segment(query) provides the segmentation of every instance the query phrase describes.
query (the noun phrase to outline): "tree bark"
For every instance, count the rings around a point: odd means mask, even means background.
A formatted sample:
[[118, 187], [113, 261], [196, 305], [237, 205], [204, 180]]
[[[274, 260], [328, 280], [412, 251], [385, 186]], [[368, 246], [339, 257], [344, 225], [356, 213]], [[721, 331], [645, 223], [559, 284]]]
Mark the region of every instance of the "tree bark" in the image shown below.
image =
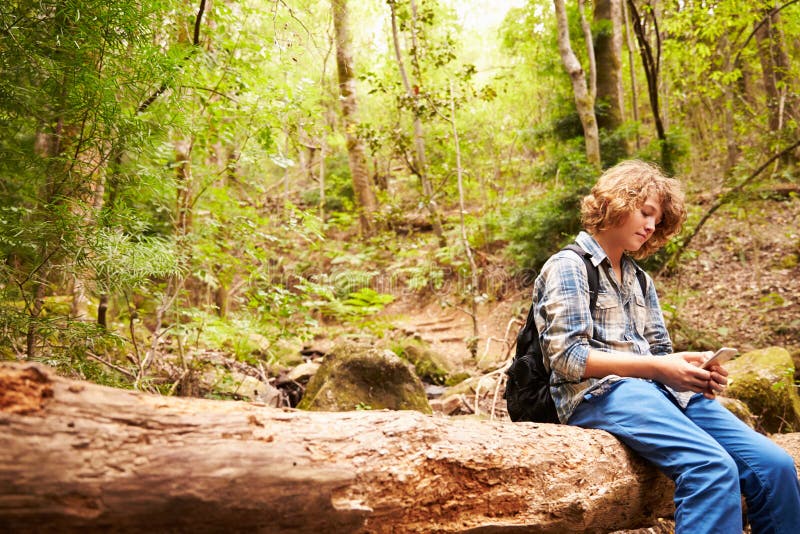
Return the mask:
[[587, 52], [587, 61], [589, 69], [588, 76], [588, 92], [596, 103], [597, 95], [597, 80], [598, 78], [595, 45], [591, 27], [585, 15], [584, 0], [578, 0], [579, 16]]
[[554, 0], [558, 30], [558, 45], [563, 65], [571, 80], [577, 110], [583, 127], [587, 160], [591, 164], [600, 168], [600, 153], [598, 128], [594, 110], [594, 97], [588, 89], [583, 69], [572, 48], [570, 42], [569, 30], [564, 0]]
[[[267, 408], [263, 404], [164, 397], [67, 380], [41, 364], [2, 363], [0, 373], [0, 524], [11, 531], [45, 531], [112, 530], [116, 532], [162, 531], [349, 532], [603, 532], [647, 526], [672, 512], [673, 483], [607, 433], [567, 426], [440, 418], [407, 411], [308, 412]], [[800, 433], [774, 437], [799, 462]]]
[[271, 409], [256, 404], [162, 397], [67, 380], [38, 364], [2, 364], [0, 374], [0, 523], [12, 530], [59, 531], [111, 529], [122, 532], [143, 530], [214, 530], [286, 532], [460, 532], [476, 529], [486, 532], [519, 531], [526, 528], [544, 532], [608, 531], [652, 524], [654, 516], [670, 513], [672, 484], [608, 434], [565, 426], [441, 419], [414, 412], [372, 411], [327, 413]]
[[374, 233], [374, 225], [373, 214], [376, 209], [377, 202], [372, 188], [370, 175], [368, 170], [363, 142], [357, 135], [356, 128], [358, 123], [356, 91], [353, 62], [350, 47], [350, 43], [347, 0], [332, 0], [332, 6], [336, 46], [336, 59], [341, 100], [342, 113], [345, 129], [345, 135], [352, 181], [354, 189], [360, 205], [360, 220], [362, 231], [368, 235]]
[[759, 26], [755, 33], [758, 49], [759, 59], [762, 67], [763, 79], [768, 115], [768, 127], [771, 132], [777, 132], [783, 129], [787, 122], [788, 117], [797, 118], [796, 102], [797, 97], [786, 89], [794, 85], [788, 80], [790, 69], [790, 61], [785, 49], [783, 36], [780, 30], [780, 14], [764, 8], [763, 13], [767, 22]]
[[648, 87], [648, 95], [658, 138], [661, 142], [661, 164], [670, 175], [673, 171], [672, 151], [667, 141], [666, 130], [660, 108], [658, 86], [660, 67], [661, 41], [655, 13], [648, 13], [653, 23], [653, 34], [655, 38], [655, 47], [650, 46], [645, 25], [646, 21], [637, 10], [634, 0], [627, 0], [631, 16], [631, 20], [640, 50], [640, 55]]
[[[594, 11], [594, 22], [597, 29], [594, 47], [596, 62], [596, 97], [597, 101], [605, 104], [605, 109], [597, 117], [599, 128], [611, 132], [619, 128], [623, 122], [622, 55], [622, 19], [621, 0], [596, 0]], [[622, 157], [626, 156], [629, 152], [626, 139], [620, 137], [617, 143], [615, 153]]]
[[[158, 396], [65, 379], [39, 363], [0, 363], [0, 524], [10, 531], [45, 531], [112, 530], [116, 532], [162, 531], [349, 532], [603, 532], [647, 526], [672, 512], [673, 483], [607, 433], [570, 426], [443, 418], [407, 411], [307, 412], [266, 407], [262, 404]], [[800, 433], [774, 437], [799, 462]]]
[[[638, 87], [636, 77], [636, 70], [634, 58], [634, 46], [631, 33], [628, 11], [629, 11], [627, 4], [621, 6], [623, 15], [628, 53], [629, 65], [629, 74], [631, 82], [631, 105], [633, 121], [638, 124], [639, 120], [638, 99], [637, 100]], [[637, 127], [635, 140], [637, 152], [640, 148], [640, 135]]]

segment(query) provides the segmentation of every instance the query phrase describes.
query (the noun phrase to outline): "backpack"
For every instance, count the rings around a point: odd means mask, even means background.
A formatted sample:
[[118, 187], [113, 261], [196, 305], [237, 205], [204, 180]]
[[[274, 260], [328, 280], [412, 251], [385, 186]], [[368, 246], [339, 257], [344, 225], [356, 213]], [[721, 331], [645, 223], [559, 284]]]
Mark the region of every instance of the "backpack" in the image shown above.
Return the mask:
[[[559, 423], [555, 405], [550, 392], [549, 373], [544, 364], [539, 335], [534, 318], [534, 306], [531, 304], [525, 324], [518, 333], [515, 356], [507, 371], [507, 381], [504, 396], [507, 402], [507, 409], [512, 422], [527, 421], [545, 423]], [[590, 297], [590, 313], [594, 313], [599, 285], [599, 270], [591, 261], [591, 254], [584, 251], [578, 244], [571, 244], [561, 249], [572, 251], [581, 257], [585, 265]], [[636, 273], [643, 295], [646, 294], [647, 282], [644, 272], [637, 268]]]

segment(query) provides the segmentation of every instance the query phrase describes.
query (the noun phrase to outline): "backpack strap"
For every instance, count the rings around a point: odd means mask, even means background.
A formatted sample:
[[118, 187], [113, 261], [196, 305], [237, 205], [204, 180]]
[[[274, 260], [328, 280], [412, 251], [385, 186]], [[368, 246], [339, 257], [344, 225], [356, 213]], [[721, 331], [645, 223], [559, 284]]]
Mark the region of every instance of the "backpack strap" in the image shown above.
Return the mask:
[[[592, 255], [575, 243], [566, 246], [561, 250], [569, 250], [577, 254], [583, 259], [586, 269], [590, 295], [590, 309], [594, 310], [598, 293], [599, 283], [599, 269], [591, 262]], [[635, 273], [643, 296], [647, 296], [647, 280], [645, 272], [635, 264]]]
[[562, 250], [569, 250], [580, 256], [584, 262], [586, 270], [589, 289], [590, 303], [590, 310], [594, 311], [599, 287], [599, 269], [591, 262], [592, 255], [575, 243], [573, 243], [563, 248]]
[[642, 293], [642, 295], [646, 297], [647, 293], [647, 280], [645, 272], [640, 268], [636, 268], [636, 274]]

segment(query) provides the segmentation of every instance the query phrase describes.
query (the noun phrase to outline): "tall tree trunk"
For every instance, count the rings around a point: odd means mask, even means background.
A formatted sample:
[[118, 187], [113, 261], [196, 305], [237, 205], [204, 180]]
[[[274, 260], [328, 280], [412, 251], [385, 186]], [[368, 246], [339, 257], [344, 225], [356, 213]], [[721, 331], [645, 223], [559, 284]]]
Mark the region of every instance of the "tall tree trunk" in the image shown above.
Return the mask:
[[[427, 172], [427, 165], [425, 149], [424, 134], [421, 118], [418, 111], [420, 106], [419, 97], [420, 85], [412, 86], [405, 68], [400, 46], [395, 5], [396, 0], [387, 0], [390, 10], [393, 42], [398, 69], [408, 98], [413, 103], [414, 115], [413, 127], [414, 131], [415, 160], [411, 170], [419, 177], [423, 192], [424, 202], [429, 213], [434, 231], [442, 246], [446, 245], [441, 220], [434, 197], [433, 187]], [[412, 16], [416, 18], [416, 8], [412, 0]], [[416, 25], [413, 20], [412, 38], [417, 41], [413, 35]]]
[[326, 215], [325, 210], [326, 196], [325, 187], [326, 183], [325, 176], [325, 165], [326, 147], [324, 137], [320, 137], [320, 148], [318, 178], [319, 186], [319, 216], [321, 221], [324, 222]]
[[[724, 118], [723, 129], [725, 137], [726, 149], [726, 158], [723, 176], [727, 176], [730, 171], [737, 164], [740, 152], [737, 143], [735, 131], [735, 121], [733, 111], [735, 104], [736, 92], [735, 94], [736, 84], [728, 83], [723, 84], [723, 100]], [[731, 44], [727, 35], [720, 36], [720, 52], [722, 56], [722, 68], [726, 75], [730, 74], [733, 69], [733, 63], [731, 55]]]
[[[597, 120], [599, 128], [608, 132], [613, 132], [621, 126], [624, 120], [623, 105], [622, 74], [622, 20], [621, 0], [596, 0], [594, 9], [595, 37], [594, 49], [597, 68], [597, 102], [603, 105], [603, 112], [598, 114]], [[627, 140], [620, 136], [616, 142], [613, 152], [621, 159], [625, 157], [629, 152]]]
[[778, 132], [786, 126], [788, 115], [798, 119], [797, 108], [797, 97], [790, 92], [791, 88], [796, 84], [788, 79], [790, 64], [783, 41], [783, 37], [780, 28], [780, 14], [771, 10], [764, 10], [765, 22], [756, 30], [755, 34], [762, 71], [768, 118], [768, 126], [771, 132]]
[[336, 57], [342, 113], [352, 182], [360, 207], [359, 215], [362, 233], [369, 235], [375, 232], [373, 214], [376, 209], [377, 203], [372, 186], [367, 164], [363, 142], [358, 136], [356, 130], [358, 123], [356, 89], [352, 56], [348, 15], [347, 0], [331, 0], [336, 44]]
[[672, 151], [669, 145], [659, 105], [659, 91], [658, 87], [659, 79], [661, 43], [657, 20], [654, 14], [650, 11], [649, 15], [653, 23], [653, 32], [656, 43], [655, 52], [650, 44], [645, 26], [645, 22], [636, 9], [635, 0], [628, 0], [634, 31], [639, 45], [642, 62], [648, 86], [648, 94], [658, 139], [661, 144], [661, 164], [668, 173], [672, 173], [674, 164], [672, 160]]
[[455, 99], [451, 81], [450, 92], [450, 119], [453, 135], [456, 160], [457, 179], [459, 192], [460, 224], [462, 243], [467, 257], [471, 275], [470, 292], [470, 312], [473, 328], [472, 335], [467, 344], [468, 349], [474, 360], [477, 356], [479, 336], [477, 309], [480, 290], [479, 283], [479, 274], [467, 233], [465, 219], [466, 210], [464, 190], [460, 143], [456, 119], [456, 112]]
[[[633, 121], [638, 124], [639, 120], [638, 97], [638, 86], [636, 78], [636, 69], [635, 62], [634, 47], [630, 25], [627, 4], [623, 1], [621, 8], [624, 18], [625, 29], [629, 63], [629, 73], [631, 81], [631, 104]], [[635, 147], [637, 151], [640, 149], [640, 135], [637, 127], [635, 138]]]
[[585, 0], [578, 0], [578, 6], [580, 22], [584, 38], [586, 48], [588, 67], [588, 90], [593, 100], [597, 103], [597, 82], [598, 78], [597, 67], [596, 54], [591, 26], [585, 14]]
[[[79, 189], [79, 185], [74, 182], [71, 170], [73, 163], [67, 150], [75, 148], [78, 129], [73, 125], [67, 124], [64, 118], [67, 109], [66, 98], [67, 74], [64, 73], [59, 91], [56, 109], [49, 125], [50, 131], [38, 133], [35, 146], [39, 156], [46, 160], [46, 178], [38, 194], [37, 210], [42, 218], [51, 226], [55, 228], [53, 233], [46, 233], [39, 239], [35, 258], [36, 262], [27, 275], [27, 279], [19, 284], [21, 289], [26, 283], [30, 283], [30, 301], [26, 298], [26, 310], [28, 314], [28, 325], [26, 335], [26, 356], [31, 359], [37, 355], [39, 340], [39, 319], [44, 307], [44, 299], [47, 294], [48, 280], [56, 258], [62, 254], [62, 242], [65, 233], [60, 227], [58, 217], [54, 213], [54, 207], [63, 205], [65, 197], [69, 196], [69, 192]], [[61, 16], [57, 16], [56, 31], [60, 31], [66, 23]]]
[[594, 110], [594, 98], [588, 88], [583, 69], [580, 63], [571, 47], [568, 24], [564, 0], [554, 0], [558, 30], [558, 40], [559, 50], [564, 67], [571, 79], [576, 106], [582, 125], [584, 133], [586, 156], [589, 163], [599, 168], [601, 163], [600, 154], [598, 127]]

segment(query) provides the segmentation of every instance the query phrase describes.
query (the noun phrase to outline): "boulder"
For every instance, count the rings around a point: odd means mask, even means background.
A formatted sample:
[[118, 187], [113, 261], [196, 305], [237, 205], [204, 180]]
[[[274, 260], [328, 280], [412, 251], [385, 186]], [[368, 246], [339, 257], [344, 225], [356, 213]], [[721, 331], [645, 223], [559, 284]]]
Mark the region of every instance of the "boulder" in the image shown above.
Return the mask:
[[793, 432], [800, 430], [800, 397], [794, 385], [794, 364], [788, 351], [777, 346], [746, 353], [725, 365], [729, 372], [729, 384], [725, 396], [741, 400], [746, 404], [752, 413], [758, 420], [758, 428], [766, 433]]
[[444, 384], [449, 376], [450, 372], [444, 359], [440, 355], [433, 351], [422, 341], [412, 338], [403, 338], [394, 344], [392, 348], [396, 354], [410, 362], [414, 367], [415, 373], [425, 382], [432, 384]]
[[752, 428], [756, 429], [756, 419], [746, 404], [740, 400], [731, 397], [719, 396], [716, 398], [721, 404], [743, 422]]
[[424, 413], [431, 413], [431, 408], [428, 402], [423, 384], [414, 372], [413, 367], [389, 350], [350, 343], [343, 343], [335, 346], [323, 361], [319, 369], [309, 382], [298, 408], [315, 411], [345, 411], [359, 409], [415, 410]]
[[224, 369], [217, 368], [206, 374], [205, 378], [211, 385], [214, 395], [224, 398], [235, 398], [245, 400], [262, 402], [269, 406], [280, 407], [284, 405], [281, 391], [270, 384], [251, 376], [235, 371], [228, 371]]

